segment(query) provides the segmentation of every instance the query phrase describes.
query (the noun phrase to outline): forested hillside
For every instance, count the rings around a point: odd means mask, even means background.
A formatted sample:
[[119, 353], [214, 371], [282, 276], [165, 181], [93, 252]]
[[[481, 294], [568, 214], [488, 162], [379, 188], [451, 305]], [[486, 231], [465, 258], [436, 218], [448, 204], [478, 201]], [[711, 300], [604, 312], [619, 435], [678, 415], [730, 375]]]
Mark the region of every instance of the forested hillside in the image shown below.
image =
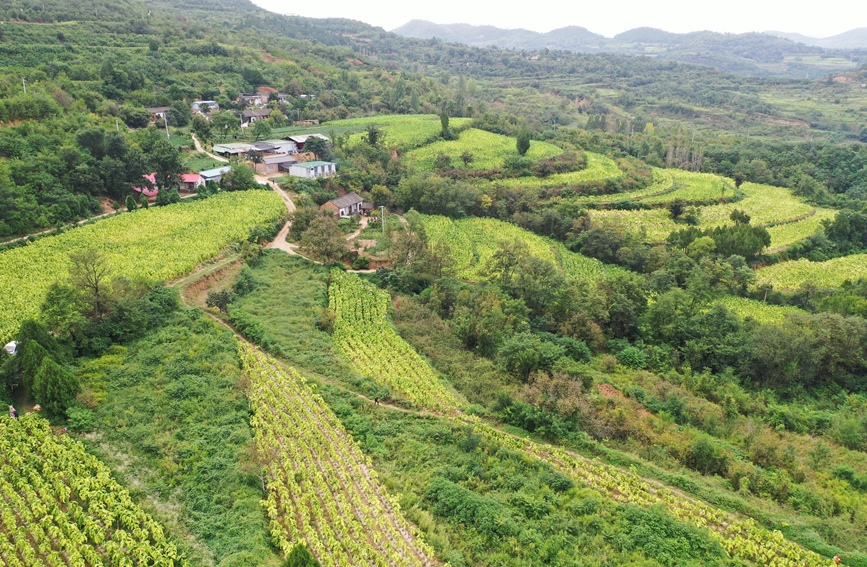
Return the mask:
[[813, 81], [735, 76], [701, 66], [626, 56], [493, 49], [405, 38], [351, 20], [290, 17], [269, 13], [245, 1], [11, 0], [0, 9], [0, 396], [10, 409], [0, 420], [0, 563], [5, 565], [342, 566], [784, 566], [867, 565], [867, 89], [867, 69]]

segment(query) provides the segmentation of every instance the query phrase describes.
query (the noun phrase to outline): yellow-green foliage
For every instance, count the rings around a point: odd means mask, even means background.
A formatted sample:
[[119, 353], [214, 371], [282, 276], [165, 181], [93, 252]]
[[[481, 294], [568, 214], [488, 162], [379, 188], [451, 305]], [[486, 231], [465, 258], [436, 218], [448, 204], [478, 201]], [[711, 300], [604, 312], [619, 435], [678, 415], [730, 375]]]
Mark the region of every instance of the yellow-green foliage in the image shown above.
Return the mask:
[[746, 183], [740, 188], [748, 197], [738, 202], [711, 206], [702, 208], [701, 217], [701, 228], [711, 228], [731, 223], [729, 216], [734, 209], [744, 210], [751, 218], [751, 225], [762, 225], [773, 224], [793, 220], [810, 214], [814, 208], [793, 195], [789, 189], [762, 184]]
[[275, 192], [254, 190], [219, 194], [205, 200], [125, 213], [51, 237], [41, 239], [25, 247], [14, 249], [0, 254], [0, 287], [3, 291], [3, 300], [0, 304], [0, 342], [9, 341], [23, 320], [37, 316], [48, 289], [52, 283], [68, 278], [69, 254], [93, 248], [105, 256], [113, 277], [122, 277], [135, 281], [143, 280], [152, 281], [168, 280], [188, 272], [199, 263], [215, 255], [229, 243], [246, 239], [254, 228], [276, 220], [285, 212], [285, 205]]
[[836, 216], [837, 211], [829, 209], [817, 208], [814, 214], [804, 219], [793, 222], [781, 224], [768, 228], [771, 238], [771, 249], [781, 249], [803, 240], [815, 233], [822, 228], [822, 221], [832, 219]]
[[56, 436], [48, 421], [32, 413], [17, 420], [6, 416], [0, 417], [0, 490], [3, 502], [0, 512], [4, 536], [0, 541], [0, 561], [4, 566], [23, 565], [157, 565], [172, 566], [186, 564], [175, 545], [167, 539], [161, 526], [135, 503], [127, 490], [114, 479], [105, 465], [86, 451], [81, 442], [70, 436]]
[[334, 269], [329, 290], [329, 308], [335, 317], [333, 339], [335, 344], [349, 361], [363, 374], [370, 377], [378, 384], [387, 387], [400, 394], [417, 406], [445, 411], [455, 411], [461, 404], [457, 397], [441, 383], [436, 372], [395, 332], [387, 315], [390, 298], [389, 294], [362, 280], [358, 276]]
[[805, 259], [784, 262], [763, 268], [757, 271], [757, 284], [771, 284], [775, 289], [784, 290], [797, 290], [805, 284], [812, 284], [822, 288], [830, 288], [837, 287], [847, 281], [854, 281], [867, 276], [867, 254], [857, 254], [834, 259], [824, 262], [811, 262]]
[[[459, 164], [463, 167], [460, 157], [465, 151], [473, 154], [473, 161], [466, 166], [470, 170], [485, 170], [503, 167], [505, 158], [517, 155], [516, 144], [517, 139], [476, 129], [462, 131], [457, 140], [445, 141], [439, 141], [417, 149], [406, 154], [407, 162], [423, 170], [435, 170], [435, 159], [442, 154], [449, 156], [455, 166]], [[562, 149], [549, 143], [537, 141], [532, 141], [526, 157], [532, 160], [537, 160], [553, 157], [563, 153]]]
[[[746, 183], [740, 189], [747, 196], [741, 201], [700, 207], [699, 228], [706, 229], [731, 224], [730, 215], [736, 209], [743, 210], [749, 215], [754, 226], [772, 225], [769, 229], [772, 238], [771, 248], [785, 247], [805, 238], [818, 229], [823, 219], [832, 218], [836, 211], [825, 209], [817, 209], [797, 198], [788, 189], [760, 184]], [[671, 232], [686, 227], [673, 221], [668, 210], [664, 208], [631, 211], [611, 210], [590, 210], [590, 219], [603, 226], [615, 226], [632, 233], [644, 229], [647, 242], [663, 242]], [[721, 196], [721, 189], [728, 186], [725, 178], [692, 173], [684, 176], [674, 170], [665, 170], [673, 174], [673, 178], [691, 180], [698, 183], [655, 198], [637, 199], [643, 202], [661, 202], [671, 200], [677, 197], [688, 199], [712, 198]], [[608, 196], [610, 201], [621, 200]], [[726, 194], [731, 195], [730, 189], [726, 188]]]
[[567, 277], [574, 279], [596, 279], [617, 268], [607, 267], [601, 262], [570, 251], [560, 243], [538, 235], [512, 224], [489, 218], [469, 218], [454, 220], [445, 217], [423, 215], [425, 230], [432, 244], [436, 246], [440, 243], [447, 244], [451, 254], [447, 264], [455, 276], [466, 279], [477, 280], [481, 277], [479, 272], [498, 248], [500, 242], [518, 240], [527, 246], [530, 254], [538, 258], [549, 261], [563, 270]]
[[735, 193], [735, 186], [730, 180], [714, 174], [690, 172], [677, 169], [669, 169], [665, 172], [671, 176], [675, 187], [674, 191], [641, 200], [647, 203], [656, 203], [667, 202], [679, 199], [690, 201], [698, 201], [732, 197]]
[[657, 208], [633, 211], [611, 210], [597, 210], [589, 211], [590, 218], [593, 222], [602, 226], [614, 226], [626, 231], [636, 232], [641, 230], [645, 231], [645, 240], [652, 243], [663, 242], [670, 233], [686, 226], [674, 223], [668, 210], [664, 208]]
[[[572, 172], [552, 175], [546, 178], [528, 177], [505, 179], [492, 182], [501, 185], [512, 187], [532, 187], [536, 188], [568, 186], [594, 180], [602, 180], [620, 175], [621, 171], [613, 160], [603, 155], [590, 152], [585, 152], [587, 160], [587, 166], [581, 171]], [[527, 155], [533, 158], [534, 147], [541, 142], [532, 142], [530, 150]]]
[[761, 323], [765, 323], [782, 324], [786, 322], [786, 315], [793, 313], [804, 313], [804, 311], [796, 307], [790, 306], [784, 306], [770, 305], [760, 301], [734, 296], [727, 296], [718, 302], [743, 319], [751, 318]]
[[[384, 139], [385, 145], [400, 147], [414, 147], [437, 135], [441, 130], [441, 124], [440, 117], [436, 115], [418, 114], [420, 115], [382, 115], [333, 121], [327, 123], [323, 127], [350, 127], [354, 126], [365, 127], [373, 125], [381, 129], [385, 135]], [[450, 118], [450, 128], [459, 128], [465, 126], [471, 122], [471, 118]], [[361, 143], [367, 137], [365, 132], [353, 134], [351, 138], [352, 143]]]

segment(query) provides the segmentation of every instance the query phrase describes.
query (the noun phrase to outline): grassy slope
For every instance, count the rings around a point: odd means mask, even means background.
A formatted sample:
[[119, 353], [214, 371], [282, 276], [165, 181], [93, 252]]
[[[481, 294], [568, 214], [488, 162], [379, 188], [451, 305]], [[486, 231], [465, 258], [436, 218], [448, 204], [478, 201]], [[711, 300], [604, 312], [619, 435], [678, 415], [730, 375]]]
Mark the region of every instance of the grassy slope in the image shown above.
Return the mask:
[[96, 433], [87, 437], [89, 445], [123, 478], [133, 491], [170, 530], [180, 534], [192, 565], [229, 567], [251, 565], [278, 565], [278, 559], [270, 545], [264, 515], [259, 505], [263, 490], [252, 456], [252, 432], [249, 425], [250, 414], [245, 394], [233, 335], [197, 311], [179, 312], [171, 323], [124, 348], [117, 348], [111, 353], [86, 365], [79, 371], [90, 399], [104, 399], [95, 409]]

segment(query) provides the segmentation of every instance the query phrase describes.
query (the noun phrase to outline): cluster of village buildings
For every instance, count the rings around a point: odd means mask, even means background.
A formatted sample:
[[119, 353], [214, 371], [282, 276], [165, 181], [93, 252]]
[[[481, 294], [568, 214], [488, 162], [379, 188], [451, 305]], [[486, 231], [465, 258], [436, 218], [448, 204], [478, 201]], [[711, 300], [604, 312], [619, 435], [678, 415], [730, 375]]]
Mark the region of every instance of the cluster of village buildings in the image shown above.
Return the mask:
[[[213, 153], [226, 157], [237, 157], [249, 159], [257, 174], [264, 176], [288, 175], [300, 178], [315, 179], [336, 174], [337, 163], [324, 161], [299, 161], [298, 157], [305, 152], [305, 146], [311, 138], [319, 138], [329, 143], [327, 136], [318, 133], [307, 135], [292, 135], [280, 139], [251, 142], [234, 142], [213, 145]], [[264, 107], [272, 98], [272, 90], [264, 89], [254, 93], [242, 93], [237, 101], [248, 108], [240, 113], [242, 129], [257, 121], [268, 118], [273, 109]], [[365, 203], [362, 197], [353, 192], [329, 201], [321, 206], [322, 210], [330, 210], [335, 216], [346, 217], [366, 213], [373, 208], [372, 203]], [[191, 192], [210, 182], [219, 183], [225, 173], [231, 170], [232, 166], [227, 166], [180, 175], [179, 191]], [[211, 112], [220, 111], [219, 103], [212, 100], [191, 102], [192, 114], [200, 114], [208, 118]], [[136, 191], [149, 198], [155, 197], [157, 193], [155, 174], [145, 176], [150, 182], [151, 187], [132, 187]], [[153, 120], [165, 119], [170, 107], [148, 108]], [[286, 102], [288, 95], [281, 93], [273, 93], [277, 101]], [[318, 121], [305, 121], [305, 125], [317, 125]]]

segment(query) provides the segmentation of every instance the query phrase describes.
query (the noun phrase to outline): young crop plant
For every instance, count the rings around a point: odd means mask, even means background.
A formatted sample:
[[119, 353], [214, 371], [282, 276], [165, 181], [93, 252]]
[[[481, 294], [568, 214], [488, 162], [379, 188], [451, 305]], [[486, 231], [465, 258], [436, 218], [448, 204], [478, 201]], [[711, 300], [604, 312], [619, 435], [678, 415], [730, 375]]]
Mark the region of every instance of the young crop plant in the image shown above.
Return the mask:
[[174, 545], [166, 537], [161, 526], [132, 500], [128, 492], [113, 479], [107, 467], [71, 437], [54, 433], [46, 420], [35, 414], [15, 418], [0, 416], [0, 564], [9, 567], [76, 567], [129, 566], [180, 567], [187, 564]]
[[264, 459], [267, 478], [267, 497], [262, 503], [268, 516], [272, 536], [284, 555], [288, 556], [297, 543], [304, 544], [324, 567], [341, 567], [353, 565], [368, 565], [380, 567], [418, 567], [435, 565], [433, 551], [419, 536], [416, 528], [405, 519], [396, 500], [388, 494], [379, 482], [370, 460], [343, 427], [340, 421], [310, 384], [294, 370], [284, 368], [274, 359], [246, 344], [241, 344], [238, 349], [244, 370], [250, 378], [249, 394], [254, 414], [252, 420], [257, 448]]
[[416, 406], [446, 412], [453, 412], [462, 405], [456, 395], [446, 388], [429, 364], [420, 357], [415, 350], [395, 332], [387, 315], [390, 298], [389, 294], [362, 280], [358, 276], [334, 269], [329, 289], [329, 308], [334, 315], [334, 342], [347, 359], [355, 365], [360, 372], [403, 396]]
[[0, 289], [4, 289], [4, 298], [0, 306], [0, 341], [4, 344], [10, 339], [24, 320], [36, 317], [49, 287], [56, 282], [65, 282], [69, 274], [70, 254], [94, 249], [106, 260], [111, 278], [125, 278], [132, 281], [164, 281], [184, 274], [232, 242], [246, 240], [257, 227], [271, 224], [285, 214], [285, 205], [275, 192], [254, 190], [219, 194], [204, 200], [148, 209], [119, 215], [71, 230], [60, 235], [43, 238], [29, 245], [0, 253]]

